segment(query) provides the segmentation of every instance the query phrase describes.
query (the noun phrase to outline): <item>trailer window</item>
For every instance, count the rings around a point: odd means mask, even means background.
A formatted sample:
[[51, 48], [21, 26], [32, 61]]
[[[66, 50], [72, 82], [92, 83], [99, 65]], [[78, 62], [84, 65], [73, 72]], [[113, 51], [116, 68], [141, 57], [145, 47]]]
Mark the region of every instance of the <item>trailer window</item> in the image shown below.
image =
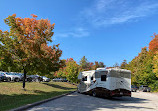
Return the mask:
[[82, 81], [87, 81], [87, 77], [86, 75], [83, 79], [82, 77]]
[[106, 75], [101, 75], [101, 81], [106, 81]]

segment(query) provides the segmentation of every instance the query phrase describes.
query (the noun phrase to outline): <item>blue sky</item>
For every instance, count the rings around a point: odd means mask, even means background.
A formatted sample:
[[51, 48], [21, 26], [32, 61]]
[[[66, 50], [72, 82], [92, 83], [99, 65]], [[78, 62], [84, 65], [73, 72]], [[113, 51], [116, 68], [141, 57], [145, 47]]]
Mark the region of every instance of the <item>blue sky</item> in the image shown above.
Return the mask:
[[61, 59], [65, 59], [71, 57], [78, 62], [84, 56], [91, 62], [98, 61], [102, 61], [108, 66], [113, 66], [116, 62], [121, 63], [125, 58], [129, 62], [140, 52], [143, 47], [148, 45], [152, 38], [149, 36], [152, 36], [154, 32], [158, 33], [158, 0], [29, 0], [25, 1], [19, 0], [0, 0], [0, 29], [4, 30], [8, 30], [8, 26], [4, 24], [4, 19], [9, 15], [16, 13], [17, 17], [31, 17], [31, 14], [34, 14], [38, 16], [38, 19], [50, 19], [51, 23], [55, 23], [54, 35], [52, 38], [54, 42], [48, 45], [51, 45], [60, 43], [60, 48], [63, 52]]

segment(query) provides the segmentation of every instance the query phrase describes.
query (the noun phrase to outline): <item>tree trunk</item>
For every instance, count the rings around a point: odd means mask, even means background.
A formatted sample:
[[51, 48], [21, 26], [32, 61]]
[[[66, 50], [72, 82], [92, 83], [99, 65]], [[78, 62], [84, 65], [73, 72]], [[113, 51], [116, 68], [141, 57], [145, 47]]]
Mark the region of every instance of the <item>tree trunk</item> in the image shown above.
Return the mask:
[[23, 71], [24, 69], [24, 74], [23, 83], [23, 87], [25, 90], [25, 85], [26, 75], [26, 71], [24, 67]]

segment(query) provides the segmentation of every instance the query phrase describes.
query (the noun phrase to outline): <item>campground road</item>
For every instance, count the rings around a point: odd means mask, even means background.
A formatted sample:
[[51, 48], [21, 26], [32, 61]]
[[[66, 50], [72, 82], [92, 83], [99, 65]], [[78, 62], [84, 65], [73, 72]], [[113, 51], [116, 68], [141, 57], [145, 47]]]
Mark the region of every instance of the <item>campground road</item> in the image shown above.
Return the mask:
[[136, 92], [132, 93], [132, 97], [124, 97], [109, 99], [93, 97], [88, 95], [80, 94], [79, 95], [76, 91], [75, 93], [59, 98], [51, 101], [34, 107], [30, 109], [27, 110], [30, 111], [113, 111], [111, 110], [118, 111], [158, 111], [158, 94], [149, 93], [141, 92]]

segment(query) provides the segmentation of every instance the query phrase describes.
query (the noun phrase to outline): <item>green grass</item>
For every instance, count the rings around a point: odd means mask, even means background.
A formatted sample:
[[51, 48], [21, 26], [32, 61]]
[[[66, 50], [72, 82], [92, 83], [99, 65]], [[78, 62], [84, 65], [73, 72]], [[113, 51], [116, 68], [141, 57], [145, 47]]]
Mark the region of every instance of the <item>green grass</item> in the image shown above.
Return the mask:
[[6, 82], [1, 82], [0, 85], [0, 111], [12, 109], [17, 107], [32, 103], [45, 99], [47, 99], [56, 96], [76, 90], [76, 86], [70, 84], [65, 82], [48, 82], [38, 83], [36, 82], [26, 83], [26, 90], [23, 90], [22, 87], [22, 83], [14, 82], [16, 83]]

